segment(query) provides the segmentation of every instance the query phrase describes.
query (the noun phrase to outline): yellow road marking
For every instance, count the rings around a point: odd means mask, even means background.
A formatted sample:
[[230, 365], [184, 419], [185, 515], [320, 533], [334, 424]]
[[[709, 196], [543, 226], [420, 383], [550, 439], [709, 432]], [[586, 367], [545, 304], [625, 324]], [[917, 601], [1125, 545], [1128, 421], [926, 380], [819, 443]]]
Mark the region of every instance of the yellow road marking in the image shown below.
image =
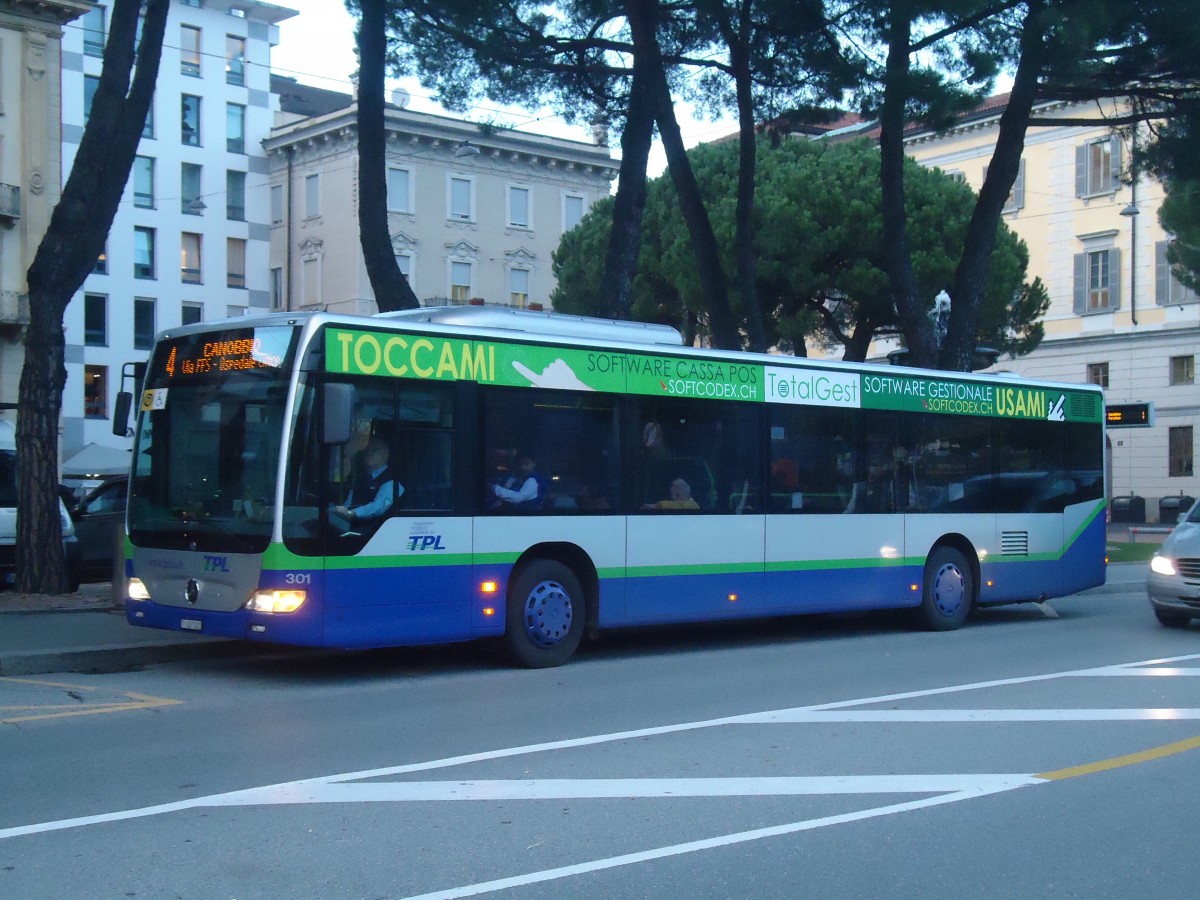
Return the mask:
[[1158, 759], [1195, 749], [1200, 748], [1200, 736], [1133, 753], [1095, 762], [1039, 774], [1034, 777], [1048, 780], [1062, 780], [1105, 771]]
[[[72, 705], [55, 703], [0, 706], [0, 725], [50, 719], [155, 708], [180, 704], [184, 701], [125, 691], [103, 689], [123, 697], [124, 701], [79, 703]], [[81, 692], [98, 692], [101, 687], [8, 677], [0, 677], [0, 681]], [[22, 712], [33, 713], [24, 715], [2, 715]]]

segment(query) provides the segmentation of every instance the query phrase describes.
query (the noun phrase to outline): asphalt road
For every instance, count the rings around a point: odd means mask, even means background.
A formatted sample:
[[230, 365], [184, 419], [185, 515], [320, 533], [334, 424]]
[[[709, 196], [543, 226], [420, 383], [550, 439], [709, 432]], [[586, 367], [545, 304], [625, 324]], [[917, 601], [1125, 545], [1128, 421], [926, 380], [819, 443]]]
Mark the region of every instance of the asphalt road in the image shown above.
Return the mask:
[[274, 898], [534, 897], [1182, 897], [1196, 894], [1195, 783], [1200, 767], [1200, 627], [1165, 630], [1136, 588], [984, 612], [962, 632], [914, 633], [895, 615], [830, 617], [610, 635], [558, 670], [519, 671], [477, 646], [179, 663], [125, 673], [0, 679], [0, 897]]

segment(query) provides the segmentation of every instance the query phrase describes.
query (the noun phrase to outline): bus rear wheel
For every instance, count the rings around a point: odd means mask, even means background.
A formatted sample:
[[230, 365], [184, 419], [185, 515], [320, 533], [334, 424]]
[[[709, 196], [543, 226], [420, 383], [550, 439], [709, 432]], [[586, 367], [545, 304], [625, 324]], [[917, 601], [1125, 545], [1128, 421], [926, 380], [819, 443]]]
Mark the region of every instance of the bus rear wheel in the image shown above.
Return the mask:
[[959, 551], [951, 547], [938, 547], [933, 550], [925, 565], [922, 603], [918, 610], [921, 623], [929, 630], [938, 631], [954, 630], [962, 626], [970, 613], [974, 602], [974, 582], [971, 568], [965, 556]]
[[505, 639], [510, 653], [525, 667], [538, 668], [558, 666], [567, 661], [579, 646], [586, 625], [585, 604], [582, 586], [572, 570], [564, 564], [551, 560], [536, 560], [526, 567], [512, 583], [508, 594]]

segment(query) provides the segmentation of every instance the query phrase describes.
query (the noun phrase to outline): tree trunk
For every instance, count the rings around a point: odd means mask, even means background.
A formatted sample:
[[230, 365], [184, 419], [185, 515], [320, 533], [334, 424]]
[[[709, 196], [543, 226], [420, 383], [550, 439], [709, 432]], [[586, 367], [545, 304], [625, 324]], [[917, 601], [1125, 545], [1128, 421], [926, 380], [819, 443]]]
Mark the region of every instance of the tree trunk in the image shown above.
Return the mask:
[[386, 0], [359, 0], [362, 16], [358, 29], [359, 71], [357, 110], [358, 147], [358, 214], [361, 244], [365, 265], [379, 312], [418, 308], [420, 304], [407, 279], [398, 266], [388, 227], [384, 100], [387, 43], [386, 26]]
[[903, 135], [909, 66], [911, 18], [905, 3], [893, 4], [888, 25], [888, 50], [880, 133], [882, 210], [886, 268], [894, 296], [900, 327], [905, 336], [913, 365], [932, 367], [936, 362], [937, 351], [931, 326], [919, 297], [911, 262], [906, 230]]
[[[654, 115], [665, 150], [669, 172], [679, 200], [681, 213], [688, 228], [700, 282], [704, 291], [713, 347], [740, 350], [741, 340], [730, 307], [725, 275], [721, 263], [719, 247], [683, 143], [655, 31], [659, 13], [658, 0], [627, 0], [626, 8], [631, 30], [635, 36], [635, 55], [646, 56]], [[639, 44], [638, 33], [644, 35]]]
[[742, 6], [740, 26], [736, 34], [731, 32], [727, 37], [735, 79], [739, 126], [739, 161], [738, 188], [735, 215], [735, 251], [738, 283], [746, 325], [748, 350], [762, 352], [767, 349], [757, 288], [757, 260], [754, 223], [757, 136], [752, 91], [752, 76], [749, 55], [750, 4], [747, 0]]
[[636, 275], [642, 236], [642, 227], [647, 195], [647, 164], [653, 136], [653, 110], [650, 102], [645, 64], [637, 55], [634, 62], [625, 127], [621, 137], [622, 155], [600, 292], [605, 304], [601, 314], [614, 319], [627, 319], [631, 317], [633, 280]]
[[987, 173], [969, 223], [960, 260], [956, 270], [948, 331], [939, 355], [939, 366], [948, 370], [970, 371], [976, 343], [980, 306], [999, 220], [1018, 174], [1024, 141], [1037, 91], [1038, 79], [1046, 61], [1044, 3], [1030, 2], [1022, 33], [1020, 59], [1009, 101], [1001, 117], [997, 139]]
[[59, 593], [67, 586], [57, 494], [58, 468], [58, 428], [65, 382], [63, 316], [68, 303], [92, 269], [103, 248], [135, 157], [157, 77], [169, 0], [146, 0], [144, 19], [139, 0], [116, 0], [112, 8], [100, 79], [69, 178], [27, 274], [31, 321], [25, 336], [25, 359], [19, 386], [17, 433], [18, 523], [16, 554], [16, 589], [27, 592]]

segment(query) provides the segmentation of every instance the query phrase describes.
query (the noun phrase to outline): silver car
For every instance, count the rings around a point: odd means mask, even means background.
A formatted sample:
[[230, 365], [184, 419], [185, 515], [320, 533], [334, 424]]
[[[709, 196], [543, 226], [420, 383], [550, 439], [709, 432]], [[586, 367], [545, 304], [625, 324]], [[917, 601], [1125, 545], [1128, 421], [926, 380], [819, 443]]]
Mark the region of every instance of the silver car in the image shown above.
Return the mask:
[[1147, 584], [1149, 600], [1160, 623], [1169, 627], [1184, 627], [1193, 618], [1200, 618], [1200, 500], [1179, 520], [1151, 561]]

